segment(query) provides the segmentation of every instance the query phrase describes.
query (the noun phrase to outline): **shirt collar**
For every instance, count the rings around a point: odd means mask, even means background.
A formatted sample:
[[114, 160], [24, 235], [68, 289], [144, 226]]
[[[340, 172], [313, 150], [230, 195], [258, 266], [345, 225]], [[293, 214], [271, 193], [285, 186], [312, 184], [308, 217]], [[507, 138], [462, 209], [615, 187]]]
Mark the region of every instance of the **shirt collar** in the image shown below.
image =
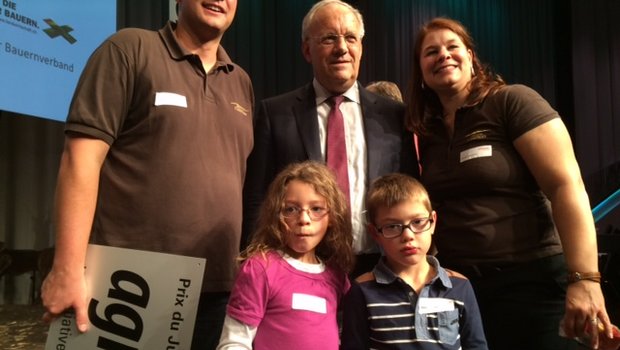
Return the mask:
[[[177, 24], [176, 22], [168, 21], [166, 25], [158, 31], [171, 57], [176, 60], [182, 60], [195, 55], [183, 47], [176, 37], [174, 33]], [[228, 73], [232, 72], [234, 68], [234, 64], [223, 47], [219, 44], [216, 56], [216, 64], [214, 69], [221, 69]]]
[[[334, 95], [329, 92], [320, 84], [316, 78], [314, 78], [312, 83], [314, 88], [316, 97], [315, 101], [317, 106], [325, 102], [329, 98]], [[350, 88], [341, 95], [345, 96], [348, 101], [352, 101], [358, 103], [360, 103], [358, 82], [356, 81]]]
[[[377, 283], [384, 284], [390, 284], [395, 282], [399, 277], [391, 271], [389, 267], [385, 264], [385, 257], [382, 257], [379, 262], [375, 267], [373, 271]], [[427, 254], [427, 260], [430, 265], [436, 269], [437, 274], [430, 283], [431, 284], [439, 283], [448, 289], [452, 288], [452, 284], [448, 275], [446, 271], [439, 264], [438, 260], [433, 256]]]

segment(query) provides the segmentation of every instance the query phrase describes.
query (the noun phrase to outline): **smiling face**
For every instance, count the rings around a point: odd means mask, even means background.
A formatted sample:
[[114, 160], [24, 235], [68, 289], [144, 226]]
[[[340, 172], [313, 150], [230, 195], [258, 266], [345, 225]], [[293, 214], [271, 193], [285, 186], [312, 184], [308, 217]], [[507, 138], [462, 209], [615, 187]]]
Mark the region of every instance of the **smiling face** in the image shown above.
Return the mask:
[[459, 36], [453, 31], [446, 29], [439, 29], [428, 32], [422, 42], [420, 56], [420, 66], [424, 84], [439, 94], [459, 92], [464, 91], [467, 87], [469, 82], [472, 78], [472, 60], [473, 56], [472, 51], [467, 48]]
[[329, 214], [317, 219], [311, 219], [309, 211], [316, 210], [320, 208], [328, 209], [326, 201], [324, 197], [316, 192], [314, 188], [309, 184], [298, 180], [292, 180], [287, 185], [286, 192], [284, 198], [284, 207], [296, 207], [302, 209], [299, 214], [284, 218], [287, 228], [284, 234], [284, 238], [287, 248], [287, 253], [292, 257], [306, 263], [317, 263], [314, 251], [325, 235], [327, 231], [329, 223]]
[[362, 52], [362, 33], [361, 24], [351, 10], [339, 4], [331, 4], [319, 9], [308, 29], [308, 37], [302, 42], [302, 51], [307, 61], [312, 64], [315, 77], [329, 92], [336, 94], [342, 93], [349, 89], [357, 80]]
[[[378, 208], [375, 216], [374, 225], [369, 225], [369, 230], [377, 243], [383, 248], [386, 258], [387, 264], [394, 273], [398, 274], [403, 271], [407, 270], [412, 266], [422, 264], [426, 264], [426, 256], [432, 241], [432, 237], [435, 227], [436, 213], [433, 211], [429, 213], [428, 207], [415, 198], [411, 198], [390, 207], [382, 207]], [[429, 218], [429, 214], [433, 221], [428, 230], [418, 233], [414, 233], [410, 229], [406, 228], [400, 236], [392, 238], [386, 238], [376, 229], [391, 224], [408, 224], [417, 219]]]
[[210, 0], [177, 0], [179, 7], [179, 24], [188, 28], [188, 31], [194, 33], [195, 36], [202, 38], [221, 37], [231, 24], [234, 18], [237, 7], [237, 0], [222, 0], [218, 1]]

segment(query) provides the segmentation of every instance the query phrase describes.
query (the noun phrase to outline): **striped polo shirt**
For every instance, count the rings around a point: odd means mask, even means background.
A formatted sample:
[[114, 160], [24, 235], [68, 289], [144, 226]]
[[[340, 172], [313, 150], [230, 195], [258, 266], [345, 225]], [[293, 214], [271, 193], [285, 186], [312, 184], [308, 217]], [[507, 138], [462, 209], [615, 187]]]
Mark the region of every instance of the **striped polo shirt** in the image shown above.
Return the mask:
[[481, 318], [473, 289], [469, 281], [462, 276], [442, 268], [436, 258], [427, 255], [427, 260], [438, 273], [422, 290], [418, 296], [415, 290], [392, 272], [382, 258], [373, 271], [359, 277], [343, 301], [343, 318], [342, 349], [487, 349]]

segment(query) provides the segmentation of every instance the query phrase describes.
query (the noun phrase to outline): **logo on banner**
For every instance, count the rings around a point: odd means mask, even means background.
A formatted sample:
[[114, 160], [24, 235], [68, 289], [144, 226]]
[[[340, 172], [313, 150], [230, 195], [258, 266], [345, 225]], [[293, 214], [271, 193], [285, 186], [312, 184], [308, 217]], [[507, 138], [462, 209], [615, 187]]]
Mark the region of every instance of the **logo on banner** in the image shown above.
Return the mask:
[[59, 36], [63, 37], [65, 40], [71, 44], [73, 44], [77, 41], [73, 36], [69, 34], [74, 29], [66, 24], [61, 26], [55, 23], [55, 21], [49, 18], [43, 20], [51, 27], [43, 30], [51, 39], [55, 38]]

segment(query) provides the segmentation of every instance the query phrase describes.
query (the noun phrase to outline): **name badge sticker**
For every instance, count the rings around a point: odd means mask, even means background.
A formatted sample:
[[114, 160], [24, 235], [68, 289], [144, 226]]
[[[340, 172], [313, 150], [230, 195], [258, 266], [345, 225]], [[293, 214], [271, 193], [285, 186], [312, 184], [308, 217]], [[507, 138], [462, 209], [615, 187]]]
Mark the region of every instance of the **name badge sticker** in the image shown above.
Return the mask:
[[293, 293], [292, 300], [292, 309], [299, 310], [305, 310], [323, 314], [327, 314], [327, 303], [324, 298], [306, 294], [298, 293]]
[[491, 157], [492, 155], [492, 146], [490, 145], [482, 145], [484, 146], [480, 146], [469, 149], [461, 152], [460, 155], [460, 162], [462, 163], [469, 160], [477, 158], [486, 157]]
[[156, 92], [155, 99], [155, 106], [169, 105], [187, 108], [187, 100], [185, 96], [174, 93], [166, 92]]
[[420, 298], [418, 302], [418, 312], [421, 314], [437, 313], [438, 312], [451, 311], [455, 309], [454, 300], [450, 299], [442, 298]]

